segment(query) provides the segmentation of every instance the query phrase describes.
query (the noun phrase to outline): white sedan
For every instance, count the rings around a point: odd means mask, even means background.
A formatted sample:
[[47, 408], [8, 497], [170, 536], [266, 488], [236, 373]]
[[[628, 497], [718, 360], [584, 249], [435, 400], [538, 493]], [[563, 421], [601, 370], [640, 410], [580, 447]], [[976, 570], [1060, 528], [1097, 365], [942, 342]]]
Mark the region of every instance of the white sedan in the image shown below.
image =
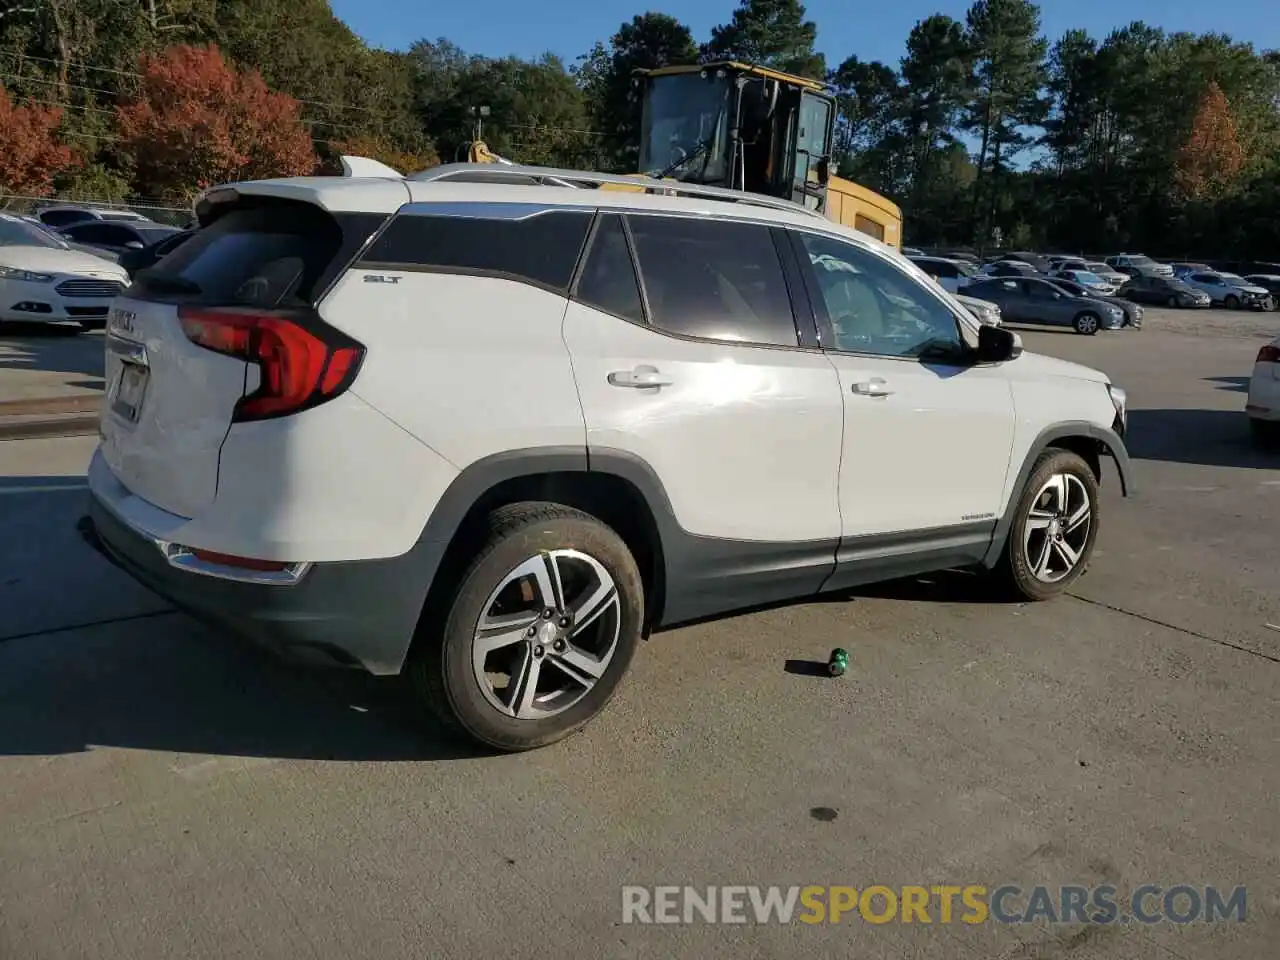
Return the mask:
[[0, 213], [0, 324], [9, 321], [51, 323], [74, 329], [104, 326], [111, 300], [130, 283], [128, 273], [122, 267], [101, 257], [75, 250], [59, 237], [18, 217]]
[[1250, 381], [1246, 409], [1255, 438], [1264, 441], [1274, 441], [1280, 438], [1280, 337], [1261, 348], [1257, 356]]

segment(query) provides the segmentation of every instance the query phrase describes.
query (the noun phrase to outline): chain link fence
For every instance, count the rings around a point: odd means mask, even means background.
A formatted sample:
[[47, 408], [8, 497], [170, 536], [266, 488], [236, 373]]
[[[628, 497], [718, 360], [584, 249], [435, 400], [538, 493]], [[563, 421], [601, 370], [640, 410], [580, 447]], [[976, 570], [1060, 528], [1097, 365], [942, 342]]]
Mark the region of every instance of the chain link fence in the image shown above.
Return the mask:
[[191, 208], [180, 208], [142, 201], [123, 203], [119, 201], [63, 197], [35, 197], [0, 193], [0, 209], [7, 213], [30, 216], [51, 206], [70, 206], [109, 210], [126, 210], [138, 213], [157, 223], [183, 228], [194, 218]]

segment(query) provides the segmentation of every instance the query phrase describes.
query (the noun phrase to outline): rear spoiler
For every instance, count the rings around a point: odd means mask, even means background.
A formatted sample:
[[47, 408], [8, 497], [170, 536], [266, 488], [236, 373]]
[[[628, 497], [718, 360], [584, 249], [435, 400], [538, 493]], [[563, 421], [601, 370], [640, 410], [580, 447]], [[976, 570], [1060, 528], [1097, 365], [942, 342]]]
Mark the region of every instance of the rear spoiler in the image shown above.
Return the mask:
[[344, 177], [362, 177], [375, 178], [406, 179], [403, 174], [386, 165], [367, 157], [343, 155], [341, 159]]

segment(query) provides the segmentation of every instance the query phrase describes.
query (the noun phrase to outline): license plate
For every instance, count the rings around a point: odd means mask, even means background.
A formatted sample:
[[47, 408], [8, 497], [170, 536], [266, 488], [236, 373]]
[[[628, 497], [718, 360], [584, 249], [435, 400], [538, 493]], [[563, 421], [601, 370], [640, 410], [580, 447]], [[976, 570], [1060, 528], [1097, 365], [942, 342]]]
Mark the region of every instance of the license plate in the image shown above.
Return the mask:
[[137, 422], [144, 397], [148, 378], [148, 369], [129, 363], [123, 363], [114, 393], [113, 409], [128, 422]]

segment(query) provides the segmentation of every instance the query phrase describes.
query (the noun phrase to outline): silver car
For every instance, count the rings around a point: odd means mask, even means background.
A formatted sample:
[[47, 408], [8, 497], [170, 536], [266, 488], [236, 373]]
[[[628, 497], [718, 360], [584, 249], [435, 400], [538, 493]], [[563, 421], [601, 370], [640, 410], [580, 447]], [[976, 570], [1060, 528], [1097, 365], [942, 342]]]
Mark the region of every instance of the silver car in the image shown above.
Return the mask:
[[994, 278], [970, 285], [965, 290], [966, 295], [994, 302], [999, 306], [1005, 323], [1030, 323], [1072, 327], [1078, 334], [1095, 335], [1099, 329], [1116, 330], [1124, 326], [1125, 312], [1117, 306], [1095, 299], [1071, 295], [1050, 280], [1034, 278]]
[[1130, 279], [1128, 275], [1116, 270], [1104, 262], [1100, 261], [1084, 261], [1084, 268], [1106, 281], [1113, 284], [1118, 288]]
[[1199, 272], [1186, 275], [1182, 278], [1185, 283], [1207, 294], [1215, 305], [1222, 305], [1230, 309], [1238, 309], [1244, 307], [1256, 310], [1271, 310], [1271, 300], [1269, 292], [1264, 288], [1250, 283], [1236, 274], [1217, 272]]

